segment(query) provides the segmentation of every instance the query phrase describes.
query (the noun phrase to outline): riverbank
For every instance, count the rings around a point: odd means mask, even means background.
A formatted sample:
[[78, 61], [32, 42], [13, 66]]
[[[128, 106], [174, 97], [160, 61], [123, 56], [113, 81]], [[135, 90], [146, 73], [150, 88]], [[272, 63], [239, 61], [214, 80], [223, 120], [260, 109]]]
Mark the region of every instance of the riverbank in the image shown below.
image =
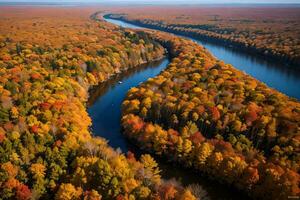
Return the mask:
[[[299, 113], [286, 109], [300, 110], [299, 102], [290, 98], [275, 90], [268, 87], [259, 81], [227, 64], [217, 60], [206, 50], [195, 43], [166, 33], [149, 31], [150, 35], [161, 43], [174, 57], [169, 67], [156, 77], [129, 91], [123, 105], [123, 113], [122, 124], [125, 134], [138, 145], [161, 156], [166, 156], [170, 159], [216, 178], [243, 190], [254, 198], [270, 199], [275, 198], [284, 199], [289, 195], [296, 195], [299, 191], [297, 185], [299, 181], [297, 158], [297, 152], [285, 152], [286, 147], [297, 148], [291, 141], [298, 139], [297, 128], [299, 121]], [[267, 176], [269, 170], [279, 174], [279, 180], [274, 176]], [[289, 135], [283, 145], [281, 140], [285, 133]], [[265, 191], [273, 190], [273, 195], [266, 196]], [[292, 153], [291, 160], [282, 161]], [[294, 128], [290, 129], [285, 125], [287, 123]], [[279, 148], [282, 154], [276, 154]]]
[[109, 146], [103, 137], [95, 137], [89, 128], [92, 124], [87, 111], [88, 90], [90, 86], [105, 82], [113, 75], [163, 56], [165, 51], [161, 46], [150, 41], [145, 42], [143, 38], [133, 33], [127, 34], [122, 30], [103, 22], [95, 22], [88, 19], [89, 15], [94, 12], [89, 9], [77, 8], [49, 8], [45, 9], [25, 7], [17, 8], [0, 8], [1, 35], [0, 40], [1, 51], [0, 56], [0, 163], [1, 169], [0, 192], [1, 199], [56, 199], [60, 200], [73, 199], [156, 199], [167, 194], [165, 188], [169, 188], [176, 193], [174, 197], [196, 200], [190, 190], [161, 179], [157, 165], [154, 159], [148, 155], [142, 155], [138, 161], [132, 154], [126, 155]]
[[[116, 75], [113, 79], [110, 79], [106, 82], [102, 83], [92, 92], [89, 101], [88, 113], [92, 120], [92, 132], [96, 135], [107, 139], [109, 145], [116, 149], [120, 149], [123, 153], [129, 151], [134, 153], [137, 159], [143, 154], [150, 153], [156, 160], [161, 171], [161, 176], [163, 180], [175, 179], [182, 183], [184, 187], [195, 186], [201, 193], [200, 199], [210, 199], [215, 200], [219, 199], [230, 200], [247, 199], [246, 195], [229, 186], [214, 181], [208, 176], [202, 176], [197, 172], [190, 169], [186, 169], [171, 162], [166, 159], [155, 156], [155, 153], [149, 151], [145, 151], [140, 148], [122, 134], [120, 122], [121, 116], [121, 105], [128, 91], [132, 87], [136, 87], [149, 78], [153, 78], [166, 68], [170, 62], [166, 58], [161, 62], [149, 63], [149, 65], [135, 68], [133, 68], [121, 74]], [[120, 80], [122, 83], [118, 84]]]
[[299, 68], [300, 64], [300, 59], [292, 58], [286, 55], [279, 55], [273, 54], [271, 49], [259, 49], [254, 46], [245, 45], [244, 43], [232, 41], [228, 39], [227, 40], [220, 37], [216, 37], [210, 36], [193, 31], [193, 29], [181, 30], [175, 26], [167, 26], [164, 24], [156, 23], [155, 24], [144, 23], [140, 20], [129, 20], [124, 16], [116, 14], [106, 14], [102, 17], [107, 18], [121, 20], [128, 23], [146, 28], [154, 29], [166, 32], [177, 34], [183, 36], [191, 37], [191, 38], [204, 40], [215, 43], [220, 44], [226, 45], [227, 47], [246, 52], [246, 53], [256, 55], [268, 60], [273, 61], [281, 62], [285, 66], [295, 67]]
[[[137, 73], [125, 75], [119, 74], [115, 76], [107, 82], [101, 84], [94, 88], [98, 91], [94, 97], [92, 97], [88, 111], [93, 122], [92, 129], [94, 133], [99, 133], [98, 135], [108, 140], [110, 145], [115, 148], [120, 148], [124, 152], [131, 151], [138, 155], [137, 158], [143, 153], [151, 153], [148, 151], [143, 151], [139, 148], [128, 141], [122, 133], [120, 126], [121, 113], [120, 110], [121, 104], [127, 93], [130, 88], [137, 86], [148, 79], [156, 76], [167, 67], [169, 63], [164, 62], [163, 67], [159, 66], [158, 68], [146, 67], [145, 71], [139, 72], [139, 67], [128, 71], [134, 71], [137, 69]], [[239, 198], [247, 199], [246, 195], [229, 186], [210, 180], [208, 176], [198, 176], [196, 171], [189, 170], [189, 172], [185, 169], [179, 166], [176, 168], [172, 163], [160, 158], [156, 156], [158, 160], [159, 167], [162, 167], [162, 179], [175, 179], [184, 183], [184, 186], [192, 185], [198, 188], [198, 192], [201, 191], [201, 198], [206, 199], [206, 198], [213, 199], [241, 199]], [[171, 46], [164, 44], [168, 51], [170, 58], [174, 58], [178, 52], [174, 52]], [[118, 84], [119, 80], [123, 83]]]
[[[238, 69], [252, 76], [268, 85], [269, 87], [274, 88], [283, 93], [291, 97], [294, 97], [299, 100], [300, 96], [299, 88], [296, 86], [300, 84], [300, 79], [298, 79], [300, 72], [299, 68], [295, 67], [283, 67], [280, 63], [273, 61], [251, 54], [231, 48], [227, 48], [225, 45], [207, 42], [201, 40], [197, 40], [184, 36], [188, 39], [190, 39], [204, 47], [210, 51], [217, 59], [222, 60], [227, 63], [232, 65]], [[123, 21], [106, 19], [110, 22], [122, 26], [131, 28], [135, 29], [143, 28]]]

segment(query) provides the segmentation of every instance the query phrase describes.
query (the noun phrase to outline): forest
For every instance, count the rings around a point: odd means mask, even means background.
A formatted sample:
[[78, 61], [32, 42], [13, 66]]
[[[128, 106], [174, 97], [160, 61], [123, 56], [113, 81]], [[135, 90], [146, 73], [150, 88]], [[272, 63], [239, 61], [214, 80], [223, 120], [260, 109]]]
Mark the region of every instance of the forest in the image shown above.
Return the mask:
[[132, 199], [179, 199], [185, 200], [196, 199], [189, 189], [185, 189], [176, 183], [160, 179], [160, 170], [155, 160], [149, 155], [143, 155], [138, 159], [131, 153], [124, 154], [109, 147], [105, 139], [98, 137], [93, 137], [90, 131], [91, 120], [86, 111], [86, 104], [90, 87], [107, 80], [113, 75], [129, 68], [136, 67], [142, 63], [161, 58], [164, 53], [162, 46], [146, 37], [132, 32], [127, 32], [102, 21], [95, 22], [89, 19], [94, 9], [36, 8], [2, 8], [0, 14], [0, 127], [0, 199], [16, 199], [20, 200], [39, 199], [60, 199], [65, 200], [72, 199]]
[[[158, 159], [168, 160], [175, 167], [180, 167], [232, 188], [252, 199], [278, 199], [297, 198], [300, 194], [300, 101], [284, 94], [215, 57], [204, 47], [191, 40], [160, 31], [123, 28], [105, 21], [102, 16], [108, 13], [123, 13], [109, 16], [133, 22], [161, 27], [166, 30], [176, 30], [228, 41], [251, 47], [289, 62], [299, 62], [299, 8], [288, 11], [283, 8], [249, 8], [248, 12], [241, 8], [229, 13], [226, 9], [206, 8], [199, 12], [190, 7], [185, 10], [178, 7], [162, 8], [147, 6], [142, 14], [134, 7], [60, 7], [0, 6], [0, 199], [28, 200], [32, 199], [85, 200], [115, 199], [120, 200], [202, 200], [197, 187], [183, 185], [179, 180], [163, 178]], [[98, 88], [97, 93], [105, 93], [103, 84], [110, 84], [117, 74], [132, 73], [146, 63], [159, 60], [169, 56], [170, 63], [160, 74], [130, 89], [122, 104], [121, 124], [124, 138], [141, 150], [141, 156], [131, 152], [122, 152], [109, 146], [109, 142], [91, 129], [92, 120], [87, 111], [88, 105], [96, 101], [98, 94], [93, 94], [93, 89]]]
[[114, 11], [119, 15], [110, 15], [110, 17], [118, 18], [147, 27], [194, 37], [195, 38], [205, 39], [219, 43], [221, 42], [228, 46], [233, 47], [264, 56], [268, 56], [271, 59], [276, 59], [284, 63], [288, 62], [299, 66], [300, 62], [300, 7], [255, 7], [232, 7], [228, 6], [224, 7], [218, 6], [185, 6], [181, 7], [177, 6], [164, 7], [154, 6], [142, 7], [144, 8], [134, 7], [125, 8]]
[[192, 168], [217, 180], [234, 186], [245, 191], [255, 199], [284, 199], [288, 196], [299, 195], [299, 165], [300, 161], [299, 146], [300, 104], [297, 100], [292, 99], [258, 81], [250, 76], [221, 61], [217, 60], [204, 48], [191, 41], [161, 33], [151, 35], [168, 48], [173, 58], [171, 64], [158, 76], [150, 79], [138, 87], [132, 88], [128, 93], [126, 99], [123, 103], [123, 114], [122, 123], [126, 135], [137, 144], [148, 151], [167, 158], [171, 161], [177, 162], [188, 168]]

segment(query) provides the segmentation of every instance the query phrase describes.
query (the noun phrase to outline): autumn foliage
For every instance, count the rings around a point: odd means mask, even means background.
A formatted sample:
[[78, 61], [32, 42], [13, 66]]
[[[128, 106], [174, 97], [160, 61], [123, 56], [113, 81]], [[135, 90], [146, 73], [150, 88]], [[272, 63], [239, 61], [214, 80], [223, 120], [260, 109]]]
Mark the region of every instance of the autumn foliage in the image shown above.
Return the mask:
[[128, 92], [127, 96], [123, 103], [123, 114], [122, 123], [126, 136], [143, 148], [149, 151], [168, 158], [172, 161], [178, 162], [186, 167], [193, 168], [209, 176], [245, 191], [254, 198], [267, 199], [285, 199], [289, 196], [299, 196], [299, 166], [300, 161], [299, 146], [300, 104], [297, 100], [290, 98], [231, 66], [215, 59], [209, 52], [194, 42], [161, 33], [152, 32], [152, 37], [161, 42], [169, 51], [173, 58], [171, 64], [160, 74]]
[[[94, 8], [47, 8], [15, 7], [0, 7], [0, 198], [25, 200], [34, 199], [60, 199], [64, 200], [83, 199], [161, 199], [169, 195], [170, 191], [165, 189], [168, 185], [160, 178], [160, 171], [156, 162], [150, 155], [144, 155], [138, 160], [131, 154], [127, 157], [123, 154], [110, 148], [104, 139], [92, 137], [89, 128], [91, 120], [86, 111], [86, 105], [89, 87], [107, 80], [113, 75], [143, 63], [161, 58], [165, 52], [162, 46], [143, 35], [121, 29], [102, 21], [95, 21], [88, 18], [94, 12]], [[191, 193], [180, 186], [172, 188], [172, 197], [179, 199], [189, 199], [194, 198]]]
[[298, 67], [300, 63], [300, 27], [300, 11], [299, 7], [289, 6], [233, 6], [235, 7], [227, 6], [180, 6], [161, 7], [157, 6], [149, 6], [145, 7], [135, 7], [123, 8], [121, 10], [115, 10], [114, 13], [122, 13], [122, 15], [114, 15], [113, 17], [121, 18], [143, 26], [194, 37], [217, 42], [222, 43], [228, 46], [236, 46], [239, 50], [243, 49], [251, 53], [255, 52], [261, 55], [279, 59], [284, 63], [289, 62]]

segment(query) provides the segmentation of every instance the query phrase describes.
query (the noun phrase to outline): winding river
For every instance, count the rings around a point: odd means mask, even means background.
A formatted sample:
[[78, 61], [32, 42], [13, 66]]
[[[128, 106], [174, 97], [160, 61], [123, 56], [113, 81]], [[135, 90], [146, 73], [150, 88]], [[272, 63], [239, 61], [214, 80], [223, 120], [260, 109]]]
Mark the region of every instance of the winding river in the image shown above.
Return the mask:
[[[288, 96], [293, 97], [300, 100], [300, 66], [296, 66], [286, 65], [282, 63], [270, 60], [254, 54], [250, 54], [244, 51], [240, 51], [236, 49], [225, 46], [221, 44], [217, 44], [216, 42], [210, 42], [203, 40], [194, 39], [190, 37], [181, 36], [194, 41], [208, 49], [215, 57], [228, 63], [233, 65], [234, 67], [247, 73], [253, 77], [263, 82], [270, 87], [274, 88]], [[120, 26], [126, 28], [132, 28], [139, 29], [144, 27], [139, 26], [125, 22], [120, 20], [105, 18], [106, 21]]]
[[[120, 125], [121, 113], [121, 104], [128, 90], [132, 87], [138, 86], [142, 82], [146, 81], [149, 78], [157, 75], [170, 63], [166, 57], [165, 59], [135, 68], [129, 70], [116, 75], [106, 82], [99, 85], [90, 92], [89, 105], [88, 112], [93, 122], [92, 131], [102, 137], [107, 139], [113, 148], [118, 148], [123, 152], [131, 151], [138, 155], [141, 153], [136, 147], [130, 144], [122, 134]], [[287, 66], [283, 67], [278, 64], [267, 61], [252, 55], [248, 55], [226, 47], [193, 39], [196, 42], [204, 46], [218, 58], [233, 65], [239, 69], [244, 71], [269, 85], [290, 96], [300, 99], [300, 73], [299, 69], [291, 68]], [[167, 179], [174, 177], [181, 182], [184, 186], [197, 183], [200, 187], [201, 195], [202, 199], [222, 200], [239, 199], [246, 199], [248, 198], [238, 191], [210, 180], [192, 171], [180, 168], [157, 158], [158, 163], [161, 170], [162, 178]], [[128, 28], [143, 28], [138, 26], [117, 20], [111, 19], [106, 19], [106, 21]]]
[[[109, 141], [109, 145], [116, 149], [120, 149], [124, 154], [128, 151], [134, 152], [138, 157], [142, 152], [133, 145], [122, 135], [120, 123], [121, 115], [121, 104], [126, 95], [127, 91], [131, 88], [137, 86], [151, 77], [155, 77], [157, 75], [169, 64], [169, 60], [166, 58], [160, 61], [149, 63], [145, 65], [130, 69], [129, 70], [116, 75], [107, 81], [94, 88], [90, 92], [91, 96], [89, 97], [88, 108], [88, 112], [93, 121], [92, 132], [108, 140]], [[202, 177], [194, 172], [173, 165], [163, 160], [156, 158], [162, 171], [161, 174], [163, 179], [170, 179], [174, 177], [184, 185], [187, 186], [191, 184], [199, 184], [202, 195], [201, 200], [205, 199], [218, 200], [229, 200], [248, 199], [241, 193], [233, 189], [210, 180], [206, 177]]]

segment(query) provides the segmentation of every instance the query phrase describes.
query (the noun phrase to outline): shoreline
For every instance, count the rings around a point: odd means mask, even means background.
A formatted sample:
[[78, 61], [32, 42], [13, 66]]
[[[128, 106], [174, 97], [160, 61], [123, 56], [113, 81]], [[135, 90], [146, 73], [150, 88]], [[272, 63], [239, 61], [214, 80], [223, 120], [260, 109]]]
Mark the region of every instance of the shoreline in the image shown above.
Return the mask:
[[[145, 24], [141, 22], [138, 20], [129, 20], [124, 17], [120, 16], [112, 16], [116, 14], [109, 14], [105, 14], [104, 13], [103, 18], [119, 20], [128, 23], [146, 28], [153, 29], [169, 33], [175, 34], [186, 37], [189, 37], [196, 40], [201, 40], [215, 44], [221, 44], [228, 48], [239, 50], [252, 55], [255, 55], [273, 62], [277, 61], [284, 65], [285, 66], [298, 69], [300, 66], [300, 60], [294, 60], [293, 58], [289, 58], [286, 56], [278, 56], [272, 53], [269, 53], [270, 49], [258, 49], [252, 46], [245, 46], [244, 44], [220, 38], [211, 37], [206, 35], [193, 32], [184, 32], [179, 30], [175, 30], [167, 27], [162, 27], [155, 25], [149, 24]], [[266, 54], [265, 51], [269, 51]]]

